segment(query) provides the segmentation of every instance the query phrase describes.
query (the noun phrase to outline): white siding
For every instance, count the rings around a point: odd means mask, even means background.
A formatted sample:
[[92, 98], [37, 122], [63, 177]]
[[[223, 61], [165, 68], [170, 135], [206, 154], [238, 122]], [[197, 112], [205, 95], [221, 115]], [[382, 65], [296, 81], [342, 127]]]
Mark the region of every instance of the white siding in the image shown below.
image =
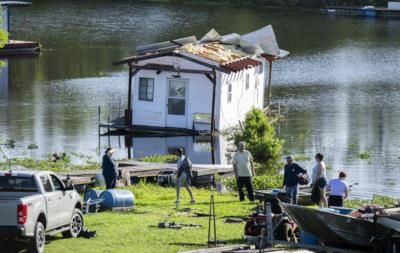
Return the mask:
[[[262, 74], [259, 74], [259, 68], [257, 67], [230, 74], [222, 74], [221, 103], [221, 108], [219, 117], [220, 119], [219, 129], [226, 129], [238, 125], [239, 121], [243, 121], [247, 112], [254, 107], [259, 108], [263, 108], [264, 100], [264, 77], [265, 69]], [[228, 102], [228, 86], [230, 82], [232, 85], [232, 98], [231, 102]], [[249, 74], [249, 88], [246, 90], [246, 74]]]
[[[154, 70], [141, 70], [136, 75], [133, 80], [133, 124], [138, 125], [155, 126], [166, 127], [167, 107], [167, 94], [168, 80], [175, 77], [171, 77], [177, 73], [173, 72], [161, 72], [158, 76]], [[192, 74], [180, 73], [181, 79], [189, 80], [188, 81], [186, 107], [186, 125], [182, 126], [182, 128], [192, 129], [193, 123], [193, 114], [198, 113], [211, 113], [212, 91], [212, 84], [208, 78], [202, 74]], [[139, 77], [154, 78], [154, 97], [153, 101], [139, 101]], [[173, 65], [174, 61], [174, 57], [163, 57], [141, 62], [141, 66], [147, 63], [166, 64]], [[185, 69], [199, 69], [206, 70], [208, 69], [198, 64], [177, 58], [179, 59], [180, 68]]]
[[[263, 108], [264, 100], [264, 81], [265, 67], [263, 72], [259, 74], [259, 67], [228, 74], [217, 72], [216, 96], [215, 121], [217, 130], [223, 130], [238, 124], [239, 120], [243, 120], [246, 113], [254, 107]], [[140, 125], [166, 127], [167, 107], [167, 94], [168, 80], [178, 73], [172, 72], [162, 72], [157, 76], [156, 71], [142, 70], [136, 74], [133, 80], [133, 124]], [[193, 115], [197, 113], [207, 113], [211, 114], [212, 104], [212, 83], [204, 74], [190, 74], [180, 73], [181, 78], [188, 80], [186, 108], [186, 125], [182, 125], [181, 128], [193, 129]], [[172, 57], [161, 57], [140, 62], [140, 66], [148, 63], [172, 65], [178, 63], [181, 69], [211, 70], [208, 68], [200, 65], [180, 58]], [[154, 101], [139, 101], [139, 77], [154, 78]], [[227, 99], [228, 83], [232, 82], [232, 101], [228, 104]], [[245, 82], [246, 74], [250, 75], [249, 86], [248, 90], [245, 87]]]

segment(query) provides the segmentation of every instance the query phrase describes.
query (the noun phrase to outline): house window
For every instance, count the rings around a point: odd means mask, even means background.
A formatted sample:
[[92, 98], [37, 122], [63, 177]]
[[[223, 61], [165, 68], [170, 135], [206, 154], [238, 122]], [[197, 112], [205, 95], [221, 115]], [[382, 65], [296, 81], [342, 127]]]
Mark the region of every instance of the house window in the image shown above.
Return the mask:
[[250, 74], [248, 73], [246, 73], [245, 82], [246, 91], [248, 89], [249, 89], [250, 78]]
[[154, 78], [141, 78], [143, 77], [139, 78], [139, 100], [144, 101], [153, 101], [154, 93]]
[[227, 101], [229, 104], [232, 100], [232, 83], [228, 83], [228, 90], [227, 97]]

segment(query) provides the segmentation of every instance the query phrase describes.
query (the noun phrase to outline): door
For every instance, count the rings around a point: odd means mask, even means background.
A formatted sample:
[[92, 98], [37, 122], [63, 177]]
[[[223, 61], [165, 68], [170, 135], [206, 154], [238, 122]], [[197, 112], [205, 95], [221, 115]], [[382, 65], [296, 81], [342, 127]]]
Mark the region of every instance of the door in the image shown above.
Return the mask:
[[59, 210], [58, 211], [58, 219], [60, 224], [62, 225], [67, 224], [70, 222], [73, 209], [72, 208], [74, 203], [72, 203], [71, 198], [71, 194], [64, 190], [64, 186], [62, 182], [54, 175], [50, 175], [51, 180], [53, 185], [54, 193], [57, 199], [58, 203]]
[[168, 79], [167, 102], [166, 126], [169, 127], [183, 128], [187, 128], [187, 101], [188, 81], [183, 79]]
[[46, 199], [47, 207], [47, 228], [51, 229], [59, 226], [62, 225], [59, 220], [59, 215], [60, 201], [62, 197], [59, 192], [55, 191], [54, 190], [49, 177], [47, 176], [49, 175], [41, 175], [40, 178], [41, 182], [43, 186], [45, 199]]

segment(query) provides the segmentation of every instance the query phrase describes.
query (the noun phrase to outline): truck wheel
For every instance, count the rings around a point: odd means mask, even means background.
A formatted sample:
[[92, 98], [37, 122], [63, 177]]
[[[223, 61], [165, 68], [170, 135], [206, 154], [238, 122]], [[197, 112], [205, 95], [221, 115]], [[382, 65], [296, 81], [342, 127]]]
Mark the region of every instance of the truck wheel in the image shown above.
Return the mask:
[[66, 231], [62, 232], [62, 235], [67, 238], [72, 238], [70, 237], [77, 238], [83, 229], [84, 225], [84, 223], [83, 215], [80, 209], [75, 209], [72, 215], [69, 229]]
[[35, 253], [43, 253], [44, 251], [46, 239], [45, 236], [45, 229], [43, 223], [40, 221], [38, 221], [35, 227], [34, 238], [32, 238], [30, 248], [30, 252]]

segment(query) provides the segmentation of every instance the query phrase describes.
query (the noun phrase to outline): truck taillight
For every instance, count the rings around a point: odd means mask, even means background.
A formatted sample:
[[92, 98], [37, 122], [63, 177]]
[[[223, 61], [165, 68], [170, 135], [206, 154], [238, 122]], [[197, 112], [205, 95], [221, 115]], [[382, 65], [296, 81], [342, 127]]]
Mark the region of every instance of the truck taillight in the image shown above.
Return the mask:
[[19, 204], [17, 207], [17, 223], [20, 224], [25, 224], [27, 220], [28, 211], [28, 207], [27, 204]]

